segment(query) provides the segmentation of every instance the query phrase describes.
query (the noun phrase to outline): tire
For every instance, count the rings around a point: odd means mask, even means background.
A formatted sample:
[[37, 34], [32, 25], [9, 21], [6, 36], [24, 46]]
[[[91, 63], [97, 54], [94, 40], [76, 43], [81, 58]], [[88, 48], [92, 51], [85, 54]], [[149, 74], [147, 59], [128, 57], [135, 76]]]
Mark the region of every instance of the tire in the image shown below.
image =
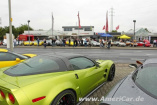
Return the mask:
[[53, 100], [54, 101], [50, 104], [53, 105], [76, 105], [76, 97], [74, 93], [70, 90], [66, 90], [62, 92]]
[[108, 77], [108, 81], [112, 81], [114, 79], [115, 73], [115, 64], [112, 64], [112, 65], [109, 72]]

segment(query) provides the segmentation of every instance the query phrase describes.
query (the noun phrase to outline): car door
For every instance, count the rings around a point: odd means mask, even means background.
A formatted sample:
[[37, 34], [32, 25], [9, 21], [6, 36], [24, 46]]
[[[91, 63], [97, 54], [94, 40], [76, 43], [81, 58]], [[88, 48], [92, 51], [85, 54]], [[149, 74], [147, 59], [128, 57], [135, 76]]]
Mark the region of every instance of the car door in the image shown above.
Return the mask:
[[99, 83], [101, 78], [99, 73], [101, 70], [101, 68], [96, 67], [95, 63], [91, 60], [85, 57], [75, 57], [77, 58], [73, 58], [69, 60], [69, 61], [73, 67], [74, 69], [75, 75], [81, 91], [81, 94], [84, 96], [92, 90], [97, 86], [98, 86], [98, 81]]
[[17, 64], [22, 61], [24, 60], [21, 60], [18, 62], [17, 63], [16, 58], [20, 58], [19, 57], [11, 53], [7, 52], [1, 52], [0, 55], [0, 68], [5, 67], [12, 66]]

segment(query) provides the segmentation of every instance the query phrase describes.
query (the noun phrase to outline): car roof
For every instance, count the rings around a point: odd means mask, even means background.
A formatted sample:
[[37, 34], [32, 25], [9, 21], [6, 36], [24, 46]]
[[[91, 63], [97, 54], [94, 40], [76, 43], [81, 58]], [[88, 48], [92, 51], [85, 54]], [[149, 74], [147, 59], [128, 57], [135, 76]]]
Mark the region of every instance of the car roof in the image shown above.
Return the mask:
[[8, 50], [6, 49], [0, 49], [0, 52], [8, 52]]
[[44, 53], [46, 54], [41, 54], [41, 56], [46, 56], [51, 57], [55, 58], [53, 57], [63, 59], [68, 59], [76, 57], [82, 56], [86, 57], [84, 55], [71, 53]]

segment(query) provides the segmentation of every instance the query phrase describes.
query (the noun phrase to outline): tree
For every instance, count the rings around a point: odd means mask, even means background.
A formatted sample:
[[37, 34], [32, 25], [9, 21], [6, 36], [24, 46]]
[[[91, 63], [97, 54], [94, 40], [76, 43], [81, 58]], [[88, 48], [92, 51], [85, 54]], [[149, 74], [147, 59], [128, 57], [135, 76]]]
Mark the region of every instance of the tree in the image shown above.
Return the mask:
[[[13, 26], [12, 27], [12, 32], [15, 37], [15, 38], [19, 35], [24, 33], [25, 30], [28, 30], [28, 25], [25, 24], [25, 25], [20, 24], [22, 25], [18, 27], [17, 28]], [[0, 38], [2, 41], [3, 37], [4, 35], [5, 37], [6, 33], [9, 33], [9, 26], [4, 26], [6, 27], [0, 27]], [[29, 30], [33, 30], [34, 29], [29, 26]]]
[[[28, 30], [28, 25], [26, 23], [25, 25], [21, 24], [22, 25], [17, 28], [18, 32], [18, 34], [23, 34], [25, 30]], [[29, 30], [33, 30], [34, 29], [29, 26]]]
[[150, 33], [151, 33], [146, 27], [145, 29], [146, 31]]
[[111, 31], [117, 33], [117, 30], [113, 30]]

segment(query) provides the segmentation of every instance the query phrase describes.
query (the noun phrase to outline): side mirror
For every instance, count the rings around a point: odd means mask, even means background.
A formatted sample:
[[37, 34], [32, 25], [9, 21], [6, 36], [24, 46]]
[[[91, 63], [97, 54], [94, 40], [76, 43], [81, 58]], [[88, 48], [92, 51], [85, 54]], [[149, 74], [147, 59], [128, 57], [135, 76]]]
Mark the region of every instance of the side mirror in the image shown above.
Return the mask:
[[16, 62], [20, 62], [21, 61], [20, 58], [16, 58]]
[[129, 64], [129, 67], [133, 68], [137, 68], [137, 65], [135, 64]]
[[143, 65], [143, 63], [139, 61], [136, 61], [137, 64], [139, 64]]
[[95, 63], [97, 64], [95, 64], [97, 68], [100, 68], [100, 66], [98, 62]]

